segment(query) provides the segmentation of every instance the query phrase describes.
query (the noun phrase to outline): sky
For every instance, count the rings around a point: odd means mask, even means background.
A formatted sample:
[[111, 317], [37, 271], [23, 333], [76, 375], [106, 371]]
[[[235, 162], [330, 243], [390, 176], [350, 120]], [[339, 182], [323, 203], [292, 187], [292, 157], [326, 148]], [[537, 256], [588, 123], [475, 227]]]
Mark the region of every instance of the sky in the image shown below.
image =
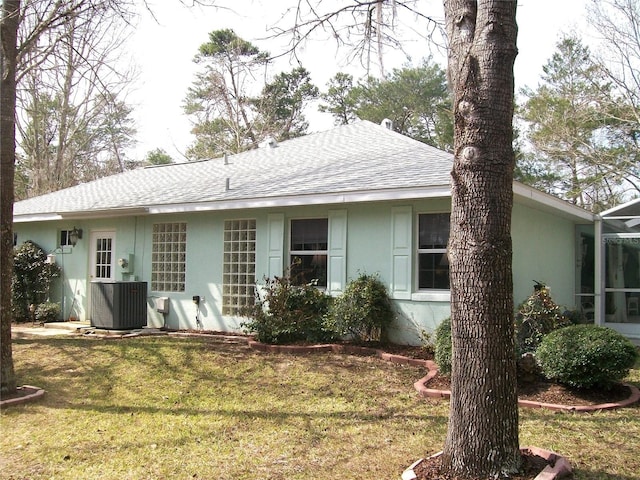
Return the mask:
[[[157, 148], [163, 149], [176, 161], [185, 161], [184, 153], [193, 141], [190, 119], [184, 114], [182, 107], [184, 98], [195, 77], [196, 66], [192, 60], [199, 46], [208, 41], [208, 32], [230, 27], [241, 37], [273, 55], [285, 51], [285, 40], [268, 40], [269, 28], [278, 22], [288, 7], [294, 5], [297, 0], [237, 0], [233, 2], [220, 1], [222, 5], [233, 5], [233, 10], [221, 8], [184, 7], [179, 0], [148, 0], [155, 18], [148, 14], [142, 14], [133, 36], [129, 40], [128, 55], [139, 72], [127, 101], [132, 105], [137, 131], [137, 145], [131, 153], [132, 158], [143, 159], [146, 153]], [[538, 84], [542, 67], [554, 52], [562, 33], [584, 30], [586, 0], [518, 0], [517, 14], [519, 51], [515, 65], [516, 91], [525, 86], [534, 87]], [[366, 70], [357, 62], [349, 62], [347, 49], [337, 50], [335, 41], [319, 38], [306, 44], [300, 55], [304, 67], [310, 71], [313, 82], [323, 91], [328, 80], [339, 71], [351, 72], [358, 79]], [[411, 18], [399, 26], [404, 41], [403, 45], [415, 64], [430, 53], [426, 41], [411, 31], [417, 25]], [[313, 106], [305, 113], [310, 123], [310, 132], [332, 128], [333, 120], [330, 115], [317, 112], [317, 106]], [[386, 71], [406, 65], [407, 57], [402, 53], [388, 49], [385, 53], [384, 62]], [[423, 0], [433, 11], [432, 15], [440, 20], [443, 16], [441, 0]], [[294, 65], [289, 63], [288, 58], [282, 58], [272, 74], [291, 70]], [[435, 49], [432, 57], [445, 69], [446, 65], [444, 57]], [[377, 67], [371, 73], [378, 73]]]

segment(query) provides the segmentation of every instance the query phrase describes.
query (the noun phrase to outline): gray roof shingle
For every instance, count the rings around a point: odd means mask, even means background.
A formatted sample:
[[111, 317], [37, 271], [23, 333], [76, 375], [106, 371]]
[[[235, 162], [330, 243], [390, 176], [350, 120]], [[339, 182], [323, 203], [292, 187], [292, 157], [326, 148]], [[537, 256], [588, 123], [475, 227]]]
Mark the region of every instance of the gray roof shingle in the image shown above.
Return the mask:
[[[431, 187], [449, 187], [452, 155], [367, 121], [358, 122], [283, 142], [273, 148], [267, 147], [228, 156], [227, 164], [222, 158], [212, 160], [136, 169], [19, 202], [14, 205], [14, 217], [63, 213], [77, 213], [118, 209], [223, 202], [335, 194], [360, 193]], [[225, 189], [227, 178], [230, 188]]]

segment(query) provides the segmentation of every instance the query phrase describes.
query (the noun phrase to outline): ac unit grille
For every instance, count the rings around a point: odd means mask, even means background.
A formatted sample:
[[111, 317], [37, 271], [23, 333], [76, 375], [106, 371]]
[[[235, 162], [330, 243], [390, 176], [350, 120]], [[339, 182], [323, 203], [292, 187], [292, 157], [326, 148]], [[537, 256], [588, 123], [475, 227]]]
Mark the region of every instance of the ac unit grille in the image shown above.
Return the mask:
[[141, 328], [147, 325], [147, 307], [146, 303], [147, 291], [147, 282], [94, 282], [91, 288], [91, 326], [98, 328], [121, 330]]

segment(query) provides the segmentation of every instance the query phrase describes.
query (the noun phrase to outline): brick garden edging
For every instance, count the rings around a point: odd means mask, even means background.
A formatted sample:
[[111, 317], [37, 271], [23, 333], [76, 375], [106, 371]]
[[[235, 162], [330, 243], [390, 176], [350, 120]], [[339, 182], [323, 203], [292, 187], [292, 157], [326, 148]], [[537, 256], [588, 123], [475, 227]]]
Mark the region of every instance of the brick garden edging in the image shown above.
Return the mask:
[[13, 398], [6, 399], [0, 401], [0, 408], [22, 404], [32, 402], [43, 398], [46, 392], [45, 390], [38, 387], [28, 385], [24, 385], [17, 388], [17, 390], [24, 390], [30, 392]]
[[[518, 400], [519, 406], [530, 408], [543, 408], [555, 411], [576, 412], [589, 412], [626, 407], [639, 401], [640, 399], [640, 390], [632, 384], [623, 383], [623, 385], [629, 388], [630, 392], [630, 396], [624, 400], [602, 404], [592, 405], [573, 405], [553, 404], [521, 399]], [[437, 367], [433, 370], [430, 369], [427, 375], [414, 383], [414, 387], [420, 395], [426, 398], [441, 398], [446, 399], [450, 398], [451, 392], [448, 390], [429, 389], [426, 385], [437, 373]]]
[[369, 347], [364, 347], [355, 345], [341, 344], [296, 345], [280, 345], [266, 344], [258, 342], [249, 338], [247, 341], [248, 346], [255, 350], [272, 353], [281, 353], [298, 354], [320, 352], [326, 352], [346, 354], [365, 355], [375, 356], [383, 360], [393, 363], [421, 367], [425, 367], [430, 370], [436, 367], [435, 363], [429, 360], [417, 359], [388, 353], [383, 350]]
[[[430, 389], [426, 385], [438, 372], [437, 364], [430, 360], [417, 359], [389, 353], [374, 348], [340, 344], [298, 345], [275, 345], [261, 343], [247, 337], [247, 342], [250, 348], [263, 352], [299, 354], [318, 352], [326, 352], [363, 355], [372, 355], [392, 363], [428, 368], [427, 375], [415, 382], [414, 387], [423, 398], [439, 398], [446, 399], [450, 398], [451, 392], [447, 390]], [[518, 400], [519, 406], [530, 408], [544, 408], [555, 411], [578, 412], [588, 412], [625, 407], [640, 401], [640, 391], [637, 387], [625, 383], [631, 393], [627, 399], [621, 401], [595, 405], [577, 406], [545, 403], [528, 400]]]
[[[254, 350], [265, 352], [299, 354], [315, 352], [325, 352], [375, 356], [383, 360], [398, 364], [402, 364], [420, 367], [424, 367], [428, 370], [428, 374], [414, 383], [414, 387], [420, 395], [426, 398], [437, 398], [448, 399], [452, 393], [448, 390], [429, 389], [426, 385], [438, 372], [437, 364], [430, 360], [416, 359], [386, 352], [380, 349], [347, 344], [281, 345], [264, 344], [256, 341], [251, 336], [231, 334], [227, 335], [180, 331], [164, 331], [156, 329], [142, 329], [133, 331], [120, 331], [103, 333], [95, 330], [84, 332], [83, 336], [91, 338], [116, 340], [140, 336], [157, 336], [166, 335], [184, 337], [213, 338], [240, 343], [245, 342]], [[518, 404], [522, 407], [535, 408], [546, 408], [554, 411], [577, 412], [588, 412], [625, 407], [640, 401], [640, 391], [637, 387], [624, 383], [630, 390], [630, 396], [622, 401], [596, 405], [578, 406], [545, 403], [527, 400], [518, 400]], [[15, 398], [11, 404], [32, 401], [44, 395], [44, 389], [42, 393], [36, 392], [33, 396], [29, 395]], [[5, 401], [1, 401], [0, 406], [5, 406]], [[38, 388], [26, 386], [22, 388]]]

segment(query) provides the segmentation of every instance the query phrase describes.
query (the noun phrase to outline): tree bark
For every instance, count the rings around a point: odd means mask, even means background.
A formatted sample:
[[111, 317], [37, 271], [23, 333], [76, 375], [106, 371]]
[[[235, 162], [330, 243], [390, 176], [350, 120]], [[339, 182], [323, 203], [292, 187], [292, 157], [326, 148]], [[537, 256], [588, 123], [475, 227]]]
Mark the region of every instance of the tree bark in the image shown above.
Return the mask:
[[13, 268], [13, 213], [14, 191], [16, 78], [17, 48], [17, 31], [19, 22], [20, 0], [3, 0], [2, 5], [0, 25], [0, 74], [1, 78], [0, 91], [0, 263], [1, 267], [0, 276], [0, 394], [4, 395], [14, 393], [17, 387], [12, 355], [11, 332], [11, 281]]
[[512, 0], [444, 0], [446, 26], [449, 43], [449, 80], [453, 91], [455, 128], [451, 226], [449, 246], [453, 358], [451, 382], [451, 412], [442, 461], [449, 471], [465, 478], [482, 478], [516, 472], [520, 465], [513, 314], [511, 219], [514, 154], [512, 146], [512, 124], [514, 97], [513, 67], [517, 51], [516, 1]]

